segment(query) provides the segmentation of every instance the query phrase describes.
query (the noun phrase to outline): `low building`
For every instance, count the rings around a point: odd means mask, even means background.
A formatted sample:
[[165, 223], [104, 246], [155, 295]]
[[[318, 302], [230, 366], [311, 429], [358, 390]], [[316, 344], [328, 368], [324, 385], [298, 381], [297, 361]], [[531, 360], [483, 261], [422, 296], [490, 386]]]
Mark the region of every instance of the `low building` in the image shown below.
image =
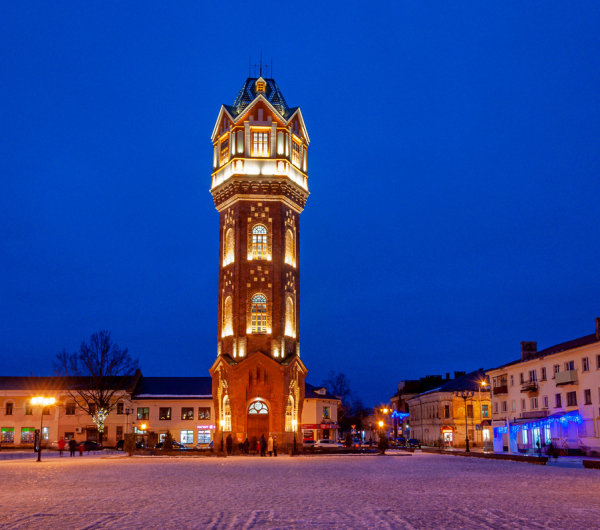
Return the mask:
[[494, 449], [499, 452], [504, 451], [528, 453], [541, 451], [546, 444], [553, 443], [569, 453], [600, 451], [600, 318], [597, 318], [595, 333], [537, 351], [537, 342], [521, 342], [521, 358], [487, 372], [492, 384], [492, 414], [494, 430]]
[[[212, 395], [212, 377], [146, 377], [137, 372], [127, 388], [115, 394], [115, 407], [104, 422], [103, 445], [113, 445], [128, 433], [137, 433], [141, 438], [162, 441], [168, 429], [175, 440], [189, 447], [206, 446], [215, 439], [220, 440], [219, 435], [220, 426], [215, 417]], [[56, 441], [61, 437], [68, 439], [99, 441], [98, 429], [92, 419], [93, 405], [75, 402], [67, 390], [67, 380], [59, 377], [6, 377], [0, 377], [0, 443], [2, 448], [33, 448], [36, 432], [42, 423], [42, 445]], [[310, 429], [313, 439], [335, 438], [337, 434], [337, 413], [339, 400], [325, 390], [305, 383], [305, 400], [300, 427], [306, 436]], [[31, 405], [31, 398], [40, 395], [56, 398], [56, 404], [43, 409]]]
[[420, 440], [423, 445], [462, 447], [466, 446], [467, 435], [471, 446], [491, 446], [491, 430], [490, 397], [489, 385], [486, 384], [485, 371], [481, 369], [444, 382], [438, 387], [415, 396], [408, 400], [411, 430], [411, 437]]

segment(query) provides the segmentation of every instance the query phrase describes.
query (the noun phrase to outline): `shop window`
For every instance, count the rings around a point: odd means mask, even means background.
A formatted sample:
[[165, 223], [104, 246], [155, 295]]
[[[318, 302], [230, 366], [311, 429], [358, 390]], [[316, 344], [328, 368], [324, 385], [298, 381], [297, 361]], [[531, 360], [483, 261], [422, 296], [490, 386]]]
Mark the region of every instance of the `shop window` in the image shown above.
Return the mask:
[[42, 430], [42, 441], [46, 441], [46, 443], [49, 439], [49, 427], [43, 427]]
[[149, 420], [149, 407], [138, 407], [137, 410], [137, 419], [140, 420]]
[[192, 430], [181, 430], [180, 439], [180, 443], [183, 444], [193, 444], [194, 442], [194, 431]]
[[21, 443], [31, 443], [33, 444], [35, 440], [35, 428], [31, 428], [23, 427], [21, 430]]
[[211, 418], [211, 408], [209, 407], [199, 407], [198, 412], [198, 419], [201, 420], [210, 420]]
[[194, 408], [192, 407], [182, 407], [181, 412], [181, 419], [184, 420], [193, 420], [194, 418]]
[[210, 444], [211, 438], [211, 434], [210, 430], [198, 430], [197, 439], [197, 443], [206, 445]]
[[172, 411], [171, 407], [160, 407], [159, 410], [159, 420], [171, 420], [171, 417]]
[[12, 428], [2, 428], [0, 431], [0, 443], [10, 444], [14, 444], [14, 428], [10, 427]]

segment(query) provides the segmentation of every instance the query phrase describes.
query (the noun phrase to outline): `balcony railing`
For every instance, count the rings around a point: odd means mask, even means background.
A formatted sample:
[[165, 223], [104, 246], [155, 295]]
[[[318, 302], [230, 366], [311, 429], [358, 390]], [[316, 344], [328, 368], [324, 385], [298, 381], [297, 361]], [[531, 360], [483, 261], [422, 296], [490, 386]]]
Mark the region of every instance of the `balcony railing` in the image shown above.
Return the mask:
[[508, 392], [508, 387], [505, 383], [505, 385], [497, 386], [493, 388], [493, 393], [494, 395], [507, 394]]
[[577, 369], [555, 373], [555, 383], [557, 386], [573, 384], [578, 384], [578, 378]]
[[521, 384], [521, 392], [537, 392], [538, 390], [538, 385], [537, 381], [531, 381], [531, 380], [525, 382]]

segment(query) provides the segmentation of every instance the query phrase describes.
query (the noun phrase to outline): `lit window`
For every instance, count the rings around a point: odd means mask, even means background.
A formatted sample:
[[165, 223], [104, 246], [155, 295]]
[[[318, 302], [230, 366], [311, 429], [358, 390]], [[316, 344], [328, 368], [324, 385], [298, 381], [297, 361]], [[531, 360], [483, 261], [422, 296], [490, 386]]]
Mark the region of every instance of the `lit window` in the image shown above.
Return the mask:
[[29, 428], [23, 427], [21, 430], [21, 443], [34, 443], [35, 439], [35, 428]]
[[263, 81], [257, 81], [256, 86], [256, 91], [259, 92], [265, 92], [265, 82]]
[[225, 138], [227, 139], [221, 141], [220, 144], [220, 165], [222, 165], [228, 161], [229, 159], [229, 138]]
[[293, 422], [294, 416], [294, 404], [292, 396], [288, 396], [288, 403], [286, 409], [285, 424], [285, 428], [286, 432], [292, 432], [294, 426]]
[[149, 420], [149, 408], [147, 407], [138, 407], [137, 410], [137, 419], [140, 420]]
[[184, 420], [193, 420], [194, 418], [194, 408], [192, 407], [182, 407], [181, 412], [181, 419]]
[[160, 407], [159, 410], [159, 420], [171, 420], [171, 407]]
[[230, 400], [228, 396], [225, 396], [223, 404], [223, 431], [231, 431], [231, 413]]
[[293, 141], [292, 144], [292, 163], [298, 167], [300, 166], [300, 146], [297, 142]]
[[42, 440], [47, 442], [49, 439], [49, 427], [43, 427], [42, 430]]
[[267, 405], [263, 402], [259, 401], [256, 401], [250, 405], [248, 412], [248, 414], [268, 414], [268, 409]]
[[223, 322], [222, 337], [233, 335], [233, 331], [232, 326], [233, 326], [232, 305], [232, 297], [227, 297], [224, 304], [223, 313]]
[[286, 301], [286, 317], [285, 334], [286, 336], [295, 338], [295, 323], [294, 304], [291, 298], [287, 296]]
[[253, 144], [252, 155], [256, 157], [269, 157], [269, 133], [265, 132], [253, 132]]
[[331, 419], [330, 416], [330, 407], [328, 406], [324, 406], [323, 409], [323, 419]]
[[234, 249], [235, 251], [234, 242], [234, 232], [232, 228], [229, 228], [226, 233], [225, 238], [224, 245], [223, 262], [223, 266], [227, 266], [229, 264], [234, 262]]
[[285, 263], [291, 265], [295, 267], [296, 266], [295, 253], [295, 245], [294, 236], [291, 230], [287, 229], [285, 236]]
[[[482, 405], [482, 417], [485, 418], [489, 417], [488, 405]], [[448, 417], [447, 415], [446, 417]]]
[[180, 438], [181, 444], [193, 444], [194, 442], [193, 437], [194, 439], [194, 434], [193, 430], [183, 430], [182, 429]]
[[206, 444], [206, 445], [210, 444], [210, 430], [198, 430], [198, 444]]
[[2, 428], [0, 432], [0, 443], [14, 444], [14, 427], [10, 427], [8, 428]]
[[252, 299], [252, 306], [251, 310], [252, 316], [252, 333], [266, 333], [267, 329], [267, 301], [265, 296], [261, 294], [257, 294]]
[[252, 259], [257, 260], [263, 260], [267, 259], [267, 230], [265, 226], [261, 225], [258, 225], [253, 228], [252, 233]]
[[199, 407], [198, 412], [198, 419], [201, 420], [210, 420], [211, 418], [211, 411], [210, 407]]
[[520, 432], [522, 432], [522, 442], [524, 445], [528, 444], [528, 434], [527, 430], [524, 429]]

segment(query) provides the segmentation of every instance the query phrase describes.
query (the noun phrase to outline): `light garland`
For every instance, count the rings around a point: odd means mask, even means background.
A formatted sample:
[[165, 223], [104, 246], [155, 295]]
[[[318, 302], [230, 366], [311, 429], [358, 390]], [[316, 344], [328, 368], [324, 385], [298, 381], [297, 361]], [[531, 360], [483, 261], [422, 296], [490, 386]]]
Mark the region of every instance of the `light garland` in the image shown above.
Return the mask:
[[108, 416], [108, 412], [104, 409], [99, 409], [96, 414], [92, 416], [92, 418], [97, 427], [99, 432], [102, 433], [104, 430], [104, 422]]

